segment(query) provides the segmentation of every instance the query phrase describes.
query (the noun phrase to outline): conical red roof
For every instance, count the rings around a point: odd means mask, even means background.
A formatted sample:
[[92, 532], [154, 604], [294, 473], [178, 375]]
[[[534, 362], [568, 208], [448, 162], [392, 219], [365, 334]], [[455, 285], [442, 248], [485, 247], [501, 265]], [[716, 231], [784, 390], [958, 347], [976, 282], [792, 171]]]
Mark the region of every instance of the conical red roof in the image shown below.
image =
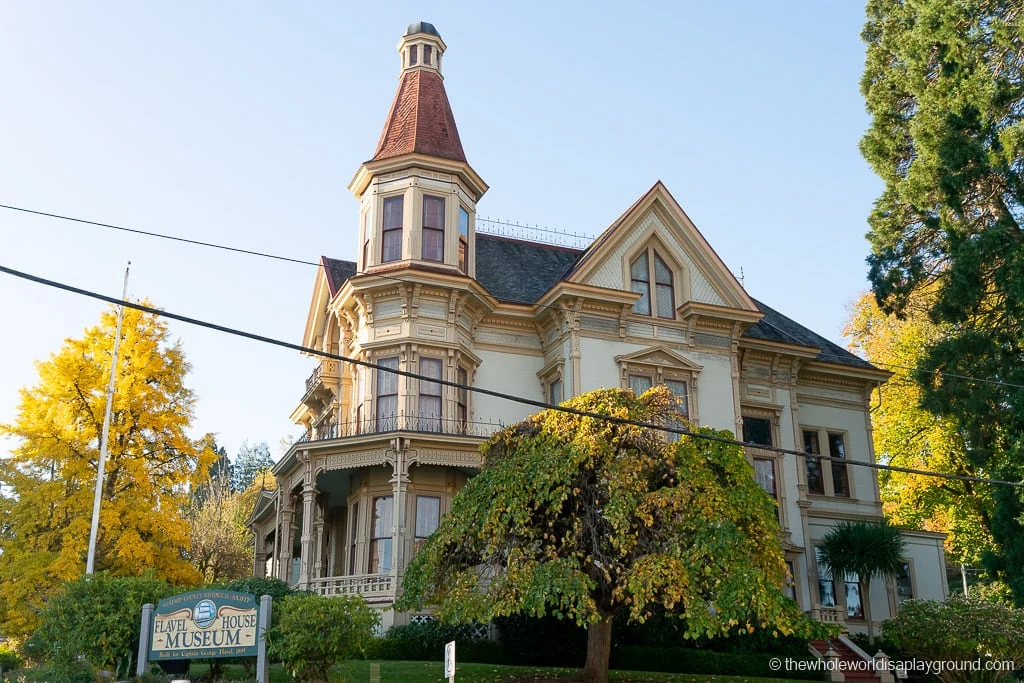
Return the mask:
[[426, 69], [418, 69], [404, 72], [372, 160], [375, 161], [411, 153], [418, 153], [451, 160], [467, 162], [440, 73]]

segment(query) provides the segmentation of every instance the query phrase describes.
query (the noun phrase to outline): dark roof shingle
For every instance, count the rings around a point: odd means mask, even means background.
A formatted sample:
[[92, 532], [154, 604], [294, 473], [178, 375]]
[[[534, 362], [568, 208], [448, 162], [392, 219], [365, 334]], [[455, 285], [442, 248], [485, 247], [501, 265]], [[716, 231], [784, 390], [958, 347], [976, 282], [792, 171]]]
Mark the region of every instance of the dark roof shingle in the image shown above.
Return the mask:
[[[533, 304], [570, 271], [583, 252], [581, 250], [476, 233], [476, 280], [501, 302]], [[816, 360], [858, 368], [875, 369], [873, 365], [756, 299], [755, 303], [764, 317], [744, 332], [745, 337], [820, 349]], [[322, 257], [332, 297], [343, 285], [357, 271], [355, 262]]]
[[576, 261], [581, 251], [572, 249], [476, 233], [476, 280], [499, 300], [517, 303], [534, 303], [558, 281]]
[[764, 315], [762, 319], [745, 331], [743, 337], [818, 348], [822, 351], [817, 355], [816, 360], [850, 366], [873, 369], [873, 365], [768, 306], [755, 299], [755, 303]]

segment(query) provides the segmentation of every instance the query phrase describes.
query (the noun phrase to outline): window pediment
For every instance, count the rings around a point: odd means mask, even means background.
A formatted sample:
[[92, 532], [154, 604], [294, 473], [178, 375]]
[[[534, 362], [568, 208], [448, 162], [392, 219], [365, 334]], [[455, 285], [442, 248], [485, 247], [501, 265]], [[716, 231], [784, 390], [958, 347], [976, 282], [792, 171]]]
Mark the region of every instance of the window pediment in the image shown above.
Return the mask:
[[638, 366], [644, 365], [649, 366], [656, 366], [688, 373], [695, 373], [702, 370], [702, 366], [663, 346], [658, 346], [635, 352], [631, 354], [620, 355], [615, 357], [616, 362], [621, 365]]

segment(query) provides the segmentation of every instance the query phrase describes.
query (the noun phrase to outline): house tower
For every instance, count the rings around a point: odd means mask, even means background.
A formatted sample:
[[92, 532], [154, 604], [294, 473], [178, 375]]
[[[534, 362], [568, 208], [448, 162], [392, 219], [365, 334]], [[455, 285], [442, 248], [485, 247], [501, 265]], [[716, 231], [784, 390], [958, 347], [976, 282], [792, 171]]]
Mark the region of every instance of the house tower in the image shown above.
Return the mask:
[[476, 205], [488, 187], [467, 162], [443, 82], [441, 66], [446, 45], [433, 25], [424, 21], [411, 24], [397, 46], [402, 61], [399, 84], [373, 157], [362, 165], [348, 187], [360, 201], [360, 248], [357, 273], [366, 274], [399, 268], [421, 268], [475, 276], [474, 233]]

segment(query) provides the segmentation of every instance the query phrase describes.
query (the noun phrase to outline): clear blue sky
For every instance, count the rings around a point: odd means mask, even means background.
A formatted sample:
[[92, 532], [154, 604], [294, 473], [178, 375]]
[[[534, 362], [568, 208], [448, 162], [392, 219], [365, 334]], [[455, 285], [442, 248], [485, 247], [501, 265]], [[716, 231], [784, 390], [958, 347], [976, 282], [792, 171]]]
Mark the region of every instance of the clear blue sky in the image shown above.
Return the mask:
[[[759, 3], [540, 3], [254, 3], [22, 2], [0, 3], [0, 203], [315, 260], [321, 255], [356, 259], [357, 202], [345, 188], [362, 161], [371, 156], [398, 81], [397, 41], [410, 21], [433, 21], [446, 42], [445, 81], [468, 160], [492, 187], [479, 205], [481, 215], [596, 235], [660, 178], [696, 224], [752, 295], [838, 342], [850, 303], [866, 288], [866, 217], [882, 186], [856, 150], [868, 120], [858, 88], [863, 61], [863, 7], [857, 2]], [[299, 343], [314, 282], [314, 268], [180, 245], [0, 210], [0, 264], [118, 296], [125, 262], [133, 261], [130, 294], [171, 310]], [[297, 354], [175, 323], [171, 324], [194, 368], [188, 382], [199, 396], [195, 433], [214, 432], [233, 457], [242, 441], [268, 441], [276, 457], [280, 438], [300, 431], [287, 420], [314, 362]], [[19, 387], [36, 383], [34, 363], [99, 320], [102, 304], [0, 275], [0, 423], [14, 419]]]

